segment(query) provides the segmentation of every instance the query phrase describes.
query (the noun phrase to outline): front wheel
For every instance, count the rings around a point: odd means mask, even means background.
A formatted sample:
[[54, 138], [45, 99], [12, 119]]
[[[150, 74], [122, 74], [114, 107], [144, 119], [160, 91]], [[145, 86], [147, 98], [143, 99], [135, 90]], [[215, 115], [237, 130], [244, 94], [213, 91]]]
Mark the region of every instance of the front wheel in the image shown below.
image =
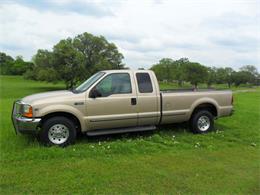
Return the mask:
[[190, 122], [190, 127], [192, 131], [192, 132], [197, 133], [205, 133], [212, 130], [214, 127], [214, 119], [213, 114], [206, 110], [200, 110], [193, 114], [191, 119]]
[[40, 141], [46, 145], [49, 145], [66, 146], [70, 144], [75, 143], [74, 142], [76, 138], [76, 129], [74, 124], [72, 121], [65, 117], [52, 117], [54, 118], [47, 119], [43, 124], [41, 130], [39, 134]]

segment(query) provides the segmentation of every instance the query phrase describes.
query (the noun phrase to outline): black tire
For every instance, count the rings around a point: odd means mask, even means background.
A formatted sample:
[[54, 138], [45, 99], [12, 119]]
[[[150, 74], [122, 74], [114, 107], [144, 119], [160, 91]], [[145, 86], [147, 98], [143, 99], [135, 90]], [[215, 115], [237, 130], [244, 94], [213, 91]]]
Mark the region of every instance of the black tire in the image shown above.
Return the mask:
[[[207, 110], [197, 110], [192, 116], [190, 120], [190, 128], [193, 133], [206, 133], [214, 129], [214, 117], [211, 112], [210, 112]], [[205, 123], [202, 122], [205, 121]], [[209, 125], [204, 125], [207, 124]], [[205, 128], [202, 128], [203, 127]]]
[[[41, 129], [39, 133], [39, 138], [40, 140], [43, 144], [48, 146], [55, 145], [63, 147], [74, 143], [76, 139], [76, 135], [77, 135], [75, 124], [69, 119], [65, 117], [61, 116], [56, 116], [58, 117], [54, 117], [50, 118], [43, 122]], [[54, 131], [58, 131], [58, 132], [57, 136], [53, 136], [52, 132]], [[54, 128], [59, 128], [58, 130]]]

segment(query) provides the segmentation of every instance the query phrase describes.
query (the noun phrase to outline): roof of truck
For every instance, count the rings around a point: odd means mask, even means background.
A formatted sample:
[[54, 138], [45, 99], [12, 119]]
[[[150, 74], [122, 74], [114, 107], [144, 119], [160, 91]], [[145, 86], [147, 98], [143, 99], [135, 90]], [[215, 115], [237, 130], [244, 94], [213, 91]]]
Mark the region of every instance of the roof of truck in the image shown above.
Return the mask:
[[105, 72], [109, 73], [114, 72], [129, 72], [127, 73], [132, 72], [132, 73], [139, 72], [153, 72], [150, 70], [138, 70], [124, 69], [116, 69], [112, 70], [104, 70], [100, 72]]

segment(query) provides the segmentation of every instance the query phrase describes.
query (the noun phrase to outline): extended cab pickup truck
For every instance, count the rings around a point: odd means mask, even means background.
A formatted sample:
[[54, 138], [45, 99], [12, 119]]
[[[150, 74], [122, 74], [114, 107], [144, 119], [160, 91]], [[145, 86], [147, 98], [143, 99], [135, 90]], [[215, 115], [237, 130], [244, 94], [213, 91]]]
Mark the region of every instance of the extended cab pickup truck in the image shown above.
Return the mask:
[[28, 96], [13, 103], [12, 119], [16, 132], [25, 133], [29, 133], [36, 132], [42, 142], [49, 145], [57, 145], [64, 146], [73, 143], [76, 138], [77, 132], [82, 132], [91, 135], [109, 134], [127, 132], [151, 130], [155, 129], [157, 125], [176, 123], [188, 121], [190, 125], [191, 129], [194, 133], [204, 133], [210, 131], [214, 125], [214, 119], [231, 115], [233, 108], [232, 104], [233, 98], [231, 91], [204, 90], [176, 90], [160, 91], [158, 83], [155, 74], [151, 71], [140, 70], [136, 71], [128, 70], [110, 70], [106, 71], [101, 71], [95, 74], [74, 90], [67, 90], [42, 93]]

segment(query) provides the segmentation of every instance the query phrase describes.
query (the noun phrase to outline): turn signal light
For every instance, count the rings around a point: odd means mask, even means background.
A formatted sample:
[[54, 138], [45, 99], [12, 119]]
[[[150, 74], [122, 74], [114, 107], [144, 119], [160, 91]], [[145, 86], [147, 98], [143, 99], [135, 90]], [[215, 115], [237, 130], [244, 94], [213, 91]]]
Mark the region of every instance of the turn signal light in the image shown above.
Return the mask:
[[28, 105], [24, 105], [23, 116], [25, 117], [32, 118], [33, 116], [32, 106]]

